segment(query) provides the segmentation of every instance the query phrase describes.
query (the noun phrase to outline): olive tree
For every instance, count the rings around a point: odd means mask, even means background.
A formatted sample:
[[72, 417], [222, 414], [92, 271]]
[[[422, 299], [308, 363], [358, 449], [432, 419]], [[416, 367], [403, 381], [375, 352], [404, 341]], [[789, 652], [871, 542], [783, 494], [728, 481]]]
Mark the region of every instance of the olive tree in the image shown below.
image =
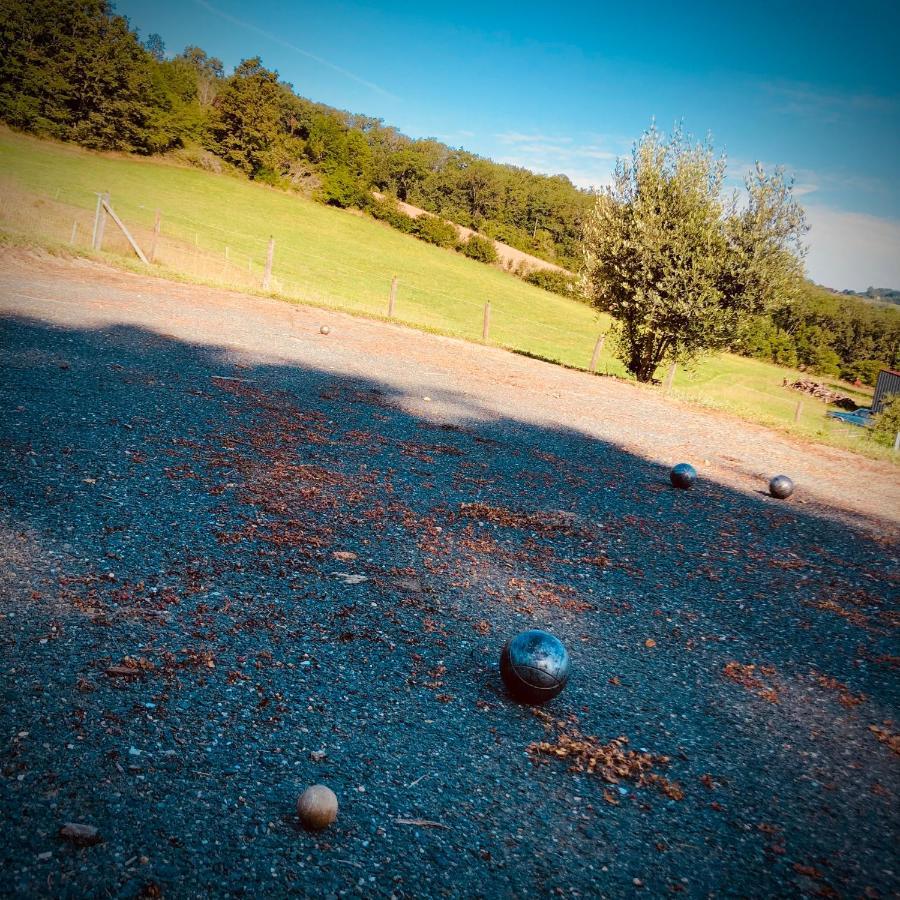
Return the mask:
[[745, 194], [724, 195], [725, 157], [716, 157], [709, 142], [693, 144], [678, 127], [668, 139], [651, 127], [634, 146], [630, 160], [618, 161], [612, 185], [600, 192], [584, 226], [583, 248], [585, 291], [596, 307], [614, 316], [617, 353], [637, 380], [649, 382], [660, 364], [667, 361], [684, 361], [734, 345], [748, 319], [790, 300], [802, 283], [803, 234], [807, 231], [802, 208], [793, 200], [791, 186], [780, 169], [769, 175], [758, 165], [745, 182]]

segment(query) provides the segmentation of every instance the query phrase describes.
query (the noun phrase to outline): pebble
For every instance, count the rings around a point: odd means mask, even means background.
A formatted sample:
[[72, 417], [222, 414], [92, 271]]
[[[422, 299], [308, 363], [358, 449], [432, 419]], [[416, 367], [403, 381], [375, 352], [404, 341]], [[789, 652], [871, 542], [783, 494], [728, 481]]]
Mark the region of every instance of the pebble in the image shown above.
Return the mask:
[[102, 841], [97, 828], [88, 824], [67, 822], [60, 829], [60, 836], [65, 839], [77, 844], [85, 846], [93, 845]]

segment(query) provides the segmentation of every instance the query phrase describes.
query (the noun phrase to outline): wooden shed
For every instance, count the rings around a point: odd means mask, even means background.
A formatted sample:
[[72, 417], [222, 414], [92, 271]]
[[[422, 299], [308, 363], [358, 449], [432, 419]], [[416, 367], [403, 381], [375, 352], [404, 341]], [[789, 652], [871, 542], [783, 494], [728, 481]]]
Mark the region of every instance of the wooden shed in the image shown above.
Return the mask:
[[878, 375], [871, 407], [873, 413], [879, 413], [884, 405], [890, 397], [896, 394], [900, 394], [900, 371], [892, 370], [881, 370]]

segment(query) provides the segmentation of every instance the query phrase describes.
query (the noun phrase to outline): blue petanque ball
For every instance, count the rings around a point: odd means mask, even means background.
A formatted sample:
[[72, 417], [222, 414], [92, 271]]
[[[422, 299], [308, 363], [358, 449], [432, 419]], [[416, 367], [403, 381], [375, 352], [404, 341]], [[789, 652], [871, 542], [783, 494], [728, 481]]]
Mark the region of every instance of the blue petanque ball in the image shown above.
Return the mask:
[[769, 493], [774, 497], [778, 499], [786, 499], [790, 497], [794, 490], [794, 484], [791, 478], [785, 475], [777, 475], [770, 480], [769, 487]]
[[535, 629], [518, 634], [507, 642], [502, 649], [500, 661], [501, 676], [508, 691], [515, 699], [533, 704], [540, 704], [558, 695], [564, 688], [569, 678], [570, 666], [568, 654], [563, 644], [551, 634]]
[[697, 475], [696, 470], [690, 464], [684, 463], [679, 463], [673, 467], [670, 473], [670, 480], [672, 485], [677, 488], [684, 489], [688, 489], [692, 487], [696, 481]]

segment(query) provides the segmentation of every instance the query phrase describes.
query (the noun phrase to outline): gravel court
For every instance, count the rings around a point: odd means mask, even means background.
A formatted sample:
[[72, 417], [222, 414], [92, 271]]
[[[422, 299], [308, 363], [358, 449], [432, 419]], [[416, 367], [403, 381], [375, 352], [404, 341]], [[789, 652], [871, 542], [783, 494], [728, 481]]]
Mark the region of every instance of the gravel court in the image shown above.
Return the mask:
[[[870, 489], [849, 478], [847, 453], [798, 445], [760, 428], [667, 402], [630, 387], [493, 350], [332, 313], [119, 273], [88, 263], [11, 253], [0, 268], [3, 309], [2, 636], [5, 849], [0, 856], [3, 892], [21, 895], [242, 895], [519, 896], [663, 893], [770, 896], [802, 892], [888, 895], [896, 890], [897, 762], [895, 481], [890, 467], [860, 459]], [[574, 679], [544, 720], [505, 699], [495, 669], [502, 640], [531, 624], [554, 630], [571, 649]], [[298, 831], [290, 811], [301, 789], [313, 780], [331, 784], [343, 805], [337, 825], [317, 837]], [[666, 483], [668, 464], [692, 452], [710, 459], [694, 492], [674, 492]], [[807, 502], [774, 503], [757, 492], [773, 464], [794, 475]], [[582, 770], [591, 759], [606, 766], [620, 734], [641, 758], [602, 778]], [[67, 820], [95, 825], [103, 842], [82, 849], [56, 835]]]
[[[900, 477], [895, 466], [820, 445], [802, 443], [784, 435], [713, 410], [703, 410], [614, 379], [592, 377], [503, 351], [339, 313], [124, 273], [84, 260], [69, 260], [5, 251], [0, 262], [0, 302], [7, 313], [28, 315], [40, 310], [56, 323], [97, 326], [106, 323], [134, 324], [190, 342], [210, 343], [263, 361], [300, 362], [345, 375], [378, 379], [420, 414], [488, 420], [515, 408], [517, 418], [534, 425], [574, 429], [665, 465], [683, 459], [691, 461], [702, 476], [751, 493], [764, 489], [771, 474], [788, 472], [803, 489], [796, 503], [824, 504], [832, 515], [839, 510], [858, 520], [872, 519], [894, 531], [900, 518]], [[441, 405], [441, 390], [466, 398], [453, 408]], [[320, 323], [337, 330], [329, 337], [318, 334]]]

